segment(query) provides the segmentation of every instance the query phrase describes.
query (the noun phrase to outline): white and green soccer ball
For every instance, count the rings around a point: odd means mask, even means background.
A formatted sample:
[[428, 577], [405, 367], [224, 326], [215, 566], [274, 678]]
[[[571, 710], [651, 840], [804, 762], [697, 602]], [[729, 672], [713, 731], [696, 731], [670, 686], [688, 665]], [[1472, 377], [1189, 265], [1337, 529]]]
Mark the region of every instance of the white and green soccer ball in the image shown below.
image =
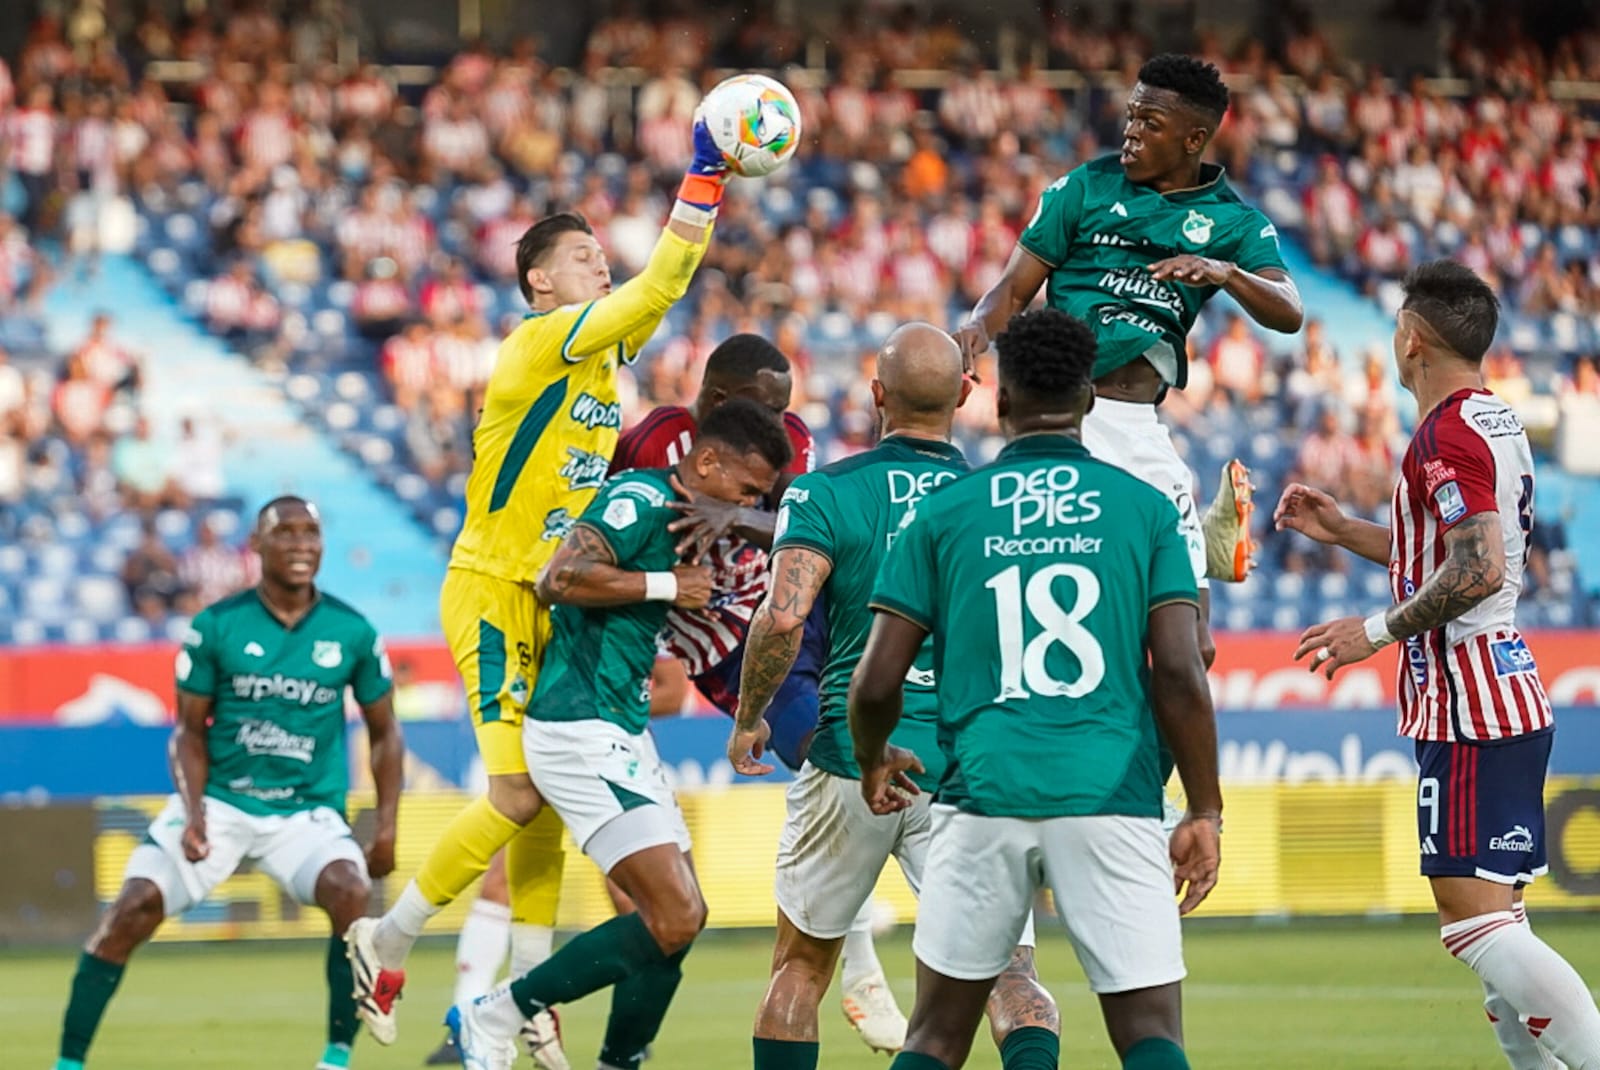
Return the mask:
[[704, 119], [712, 138], [733, 173], [746, 177], [761, 177], [777, 171], [793, 156], [801, 138], [801, 119], [798, 103], [788, 88], [776, 80], [760, 74], [742, 74], [728, 78], [711, 89], [701, 101], [695, 116]]

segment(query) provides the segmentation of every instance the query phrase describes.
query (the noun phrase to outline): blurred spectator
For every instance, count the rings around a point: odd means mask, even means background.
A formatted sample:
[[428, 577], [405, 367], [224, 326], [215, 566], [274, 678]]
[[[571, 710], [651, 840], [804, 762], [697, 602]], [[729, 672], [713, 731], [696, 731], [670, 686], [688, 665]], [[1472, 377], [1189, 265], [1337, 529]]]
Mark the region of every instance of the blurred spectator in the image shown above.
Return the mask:
[[20, 417], [28, 398], [26, 383], [22, 374], [11, 362], [9, 354], [4, 348], [0, 346], [0, 427], [5, 427], [20, 421]]
[[395, 404], [408, 414], [415, 410], [422, 395], [431, 387], [434, 375], [432, 333], [426, 322], [413, 321], [401, 332], [392, 336], [384, 343], [380, 357], [380, 367], [389, 384]]
[[1357, 243], [1356, 252], [1370, 279], [1397, 279], [1408, 271], [1412, 262], [1412, 251], [1394, 216], [1386, 214], [1374, 225], [1367, 226]]
[[60, 432], [71, 445], [81, 447], [93, 433], [99, 430], [111, 402], [111, 390], [90, 375], [82, 354], [76, 354], [67, 359], [63, 377], [56, 385], [52, 394], [51, 411]]
[[89, 376], [111, 391], [135, 391], [139, 388], [141, 372], [138, 359], [111, 337], [112, 319], [108, 313], [96, 313], [92, 321], [89, 335], [80, 345], [74, 354], [83, 364]]
[[141, 541], [128, 555], [121, 570], [121, 577], [130, 599], [140, 614], [148, 619], [154, 615], [162, 625], [181, 588], [178, 561], [162, 539], [153, 521], [148, 519], [144, 524]]
[[143, 513], [150, 513], [162, 507], [187, 507], [187, 502], [172, 476], [173, 468], [172, 452], [169, 444], [153, 435], [148, 420], [142, 416], [137, 419], [133, 433], [118, 440], [112, 450], [112, 469], [129, 507]]
[[1313, 257], [1320, 263], [1338, 262], [1353, 250], [1361, 230], [1362, 208], [1355, 190], [1344, 178], [1338, 160], [1330, 155], [1324, 155], [1319, 162], [1319, 176], [1317, 182], [1306, 190], [1304, 197], [1306, 227]]
[[1361, 462], [1360, 452], [1354, 439], [1344, 428], [1342, 412], [1334, 402], [1322, 406], [1315, 426], [1301, 446], [1296, 457], [1293, 479], [1327, 491], [1336, 498], [1348, 497], [1352, 472]]
[[32, 235], [40, 235], [54, 174], [57, 133], [57, 116], [52, 105], [53, 98], [52, 81], [36, 81], [27, 93], [25, 105], [10, 113], [2, 129], [7, 161], [23, 190], [24, 206], [19, 216], [20, 224]]
[[388, 257], [380, 257], [371, 262], [365, 279], [358, 283], [351, 304], [351, 312], [358, 331], [363, 337], [373, 340], [383, 340], [399, 330], [403, 319], [412, 311], [411, 299], [404, 285], [398, 280], [396, 263]]
[[250, 563], [253, 555], [237, 547], [223, 543], [211, 521], [202, 521], [197, 527], [195, 543], [185, 551], [179, 561], [177, 574], [180, 583], [198, 605], [203, 607], [244, 588], [252, 582]]
[[1533, 393], [1532, 383], [1526, 373], [1522, 360], [1507, 347], [1502, 346], [1490, 351], [1483, 361], [1483, 374], [1487, 388], [1515, 408], [1525, 405]]
[[227, 488], [223, 459], [225, 436], [211, 421], [200, 422], [189, 416], [184, 416], [180, 422], [180, 432], [172, 451], [172, 477], [182, 495], [196, 502], [209, 502], [224, 498]]
[[1223, 391], [1234, 404], [1259, 402], [1263, 394], [1263, 375], [1266, 369], [1266, 350], [1240, 313], [1229, 311], [1225, 328], [1211, 344], [1206, 357], [1212, 371], [1216, 387]]

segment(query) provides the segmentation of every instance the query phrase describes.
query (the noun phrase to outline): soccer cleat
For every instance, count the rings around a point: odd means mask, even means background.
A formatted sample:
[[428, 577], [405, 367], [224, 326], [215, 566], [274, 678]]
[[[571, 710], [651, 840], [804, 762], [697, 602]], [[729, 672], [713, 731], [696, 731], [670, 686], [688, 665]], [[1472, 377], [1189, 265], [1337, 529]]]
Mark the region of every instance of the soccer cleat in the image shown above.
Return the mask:
[[350, 1065], [351, 1049], [349, 1045], [341, 1043], [331, 1043], [326, 1046], [323, 1056], [316, 1065], [315, 1070], [348, 1070]]
[[881, 970], [857, 981], [846, 989], [842, 998], [842, 1008], [847, 1019], [866, 1045], [873, 1050], [892, 1054], [898, 1052], [905, 1043], [908, 1025], [895, 1000], [884, 975]]
[[1257, 549], [1249, 531], [1254, 510], [1253, 491], [1249, 470], [1239, 459], [1232, 459], [1224, 467], [1217, 495], [1203, 517], [1201, 524], [1206, 553], [1207, 575], [1212, 580], [1234, 583], [1244, 582], [1254, 566], [1253, 557]]
[[461, 1059], [454, 1032], [450, 1031], [444, 1038], [438, 1048], [425, 1059], [424, 1066], [461, 1066]]
[[358, 919], [350, 925], [345, 935], [348, 959], [351, 963], [354, 982], [353, 994], [358, 1018], [365, 1023], [374, 1039], [380, 1044], [392, 1045], [397, 1037], [398, 1028], [393, 1005], [400, 998], [405, 979], [404, 970], [389, 970], [381, 968], [373, 942], [373, 936], [378, 924], [378, 919], [368, 917]]
[[469, 1003], [451, 1007], [444, 1022], [456, 1039], [461, 1065], [468, 1070], [513, 1070], [518, 1053], [514, 1038], [498, 1035], [477, 1013], [484, 996]]
[[573, 1070], [563, 1050], [559, 1019], [555, 1011], [548, 1009], [536, 1015], [524, 1024], [519, 1035], [524, 1049], [537, 1070]]

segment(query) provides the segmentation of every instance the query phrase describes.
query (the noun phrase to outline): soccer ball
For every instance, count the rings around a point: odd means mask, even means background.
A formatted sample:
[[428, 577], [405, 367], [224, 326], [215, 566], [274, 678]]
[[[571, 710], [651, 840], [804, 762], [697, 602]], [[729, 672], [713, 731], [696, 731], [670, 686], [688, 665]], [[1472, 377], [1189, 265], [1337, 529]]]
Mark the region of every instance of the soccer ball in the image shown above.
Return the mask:
[[798, 146], [801, 134], [801, 119], [797, 101], [788, 88], [774, 79], [758, 74], [740, 74], [721, 82], [707, 93], [697, 109], [696, 118], [704, 120], [713, 139], [733, 173], [746, 177], [759, 177], [773, 173], [788, 161]]

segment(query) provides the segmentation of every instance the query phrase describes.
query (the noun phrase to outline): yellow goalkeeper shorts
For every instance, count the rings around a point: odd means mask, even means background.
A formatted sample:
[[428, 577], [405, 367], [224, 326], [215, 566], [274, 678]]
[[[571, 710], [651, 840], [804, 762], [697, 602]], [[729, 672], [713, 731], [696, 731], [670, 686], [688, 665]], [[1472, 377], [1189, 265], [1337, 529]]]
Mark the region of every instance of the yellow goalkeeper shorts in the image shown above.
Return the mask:
[[521, 726], [552, 628], [550, 612], [536, 597], [534, 586], [455, 567], [449, 568], [440, 592], [440, 616], [444, 635], [464, 684], [478, 744], [488, 775], [527, 774], [527, 766], [522, 747]]

